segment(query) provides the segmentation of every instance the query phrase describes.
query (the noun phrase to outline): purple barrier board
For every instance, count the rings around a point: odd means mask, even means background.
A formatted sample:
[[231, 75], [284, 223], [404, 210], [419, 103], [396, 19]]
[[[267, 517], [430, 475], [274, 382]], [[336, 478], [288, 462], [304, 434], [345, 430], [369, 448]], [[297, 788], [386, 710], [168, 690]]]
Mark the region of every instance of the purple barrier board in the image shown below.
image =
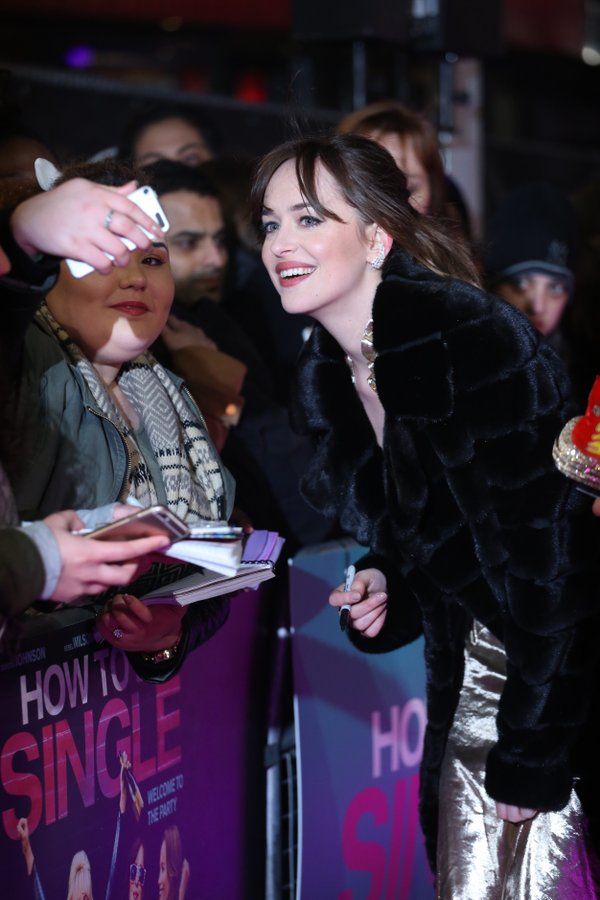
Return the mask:
[[[234, 596], [228, 621], [212, 639], [189, 655], [179, 674], [161, 686], [140, 682], [121, 651], [95, 642], [92, 621], [79, 621], [22, 643], [15, 657], [2, 660], [0, 668], [0, 859], [2, 863], [1, 898], [41, 900], [92, 900], [127, 898], [243, 900], [252, 895], [247, 882], [260, 884], [263, 842], [259, 826], [258, 847], [249, 848], [248, 805], [256, 812], [257, 799], [248, 788], [250, 709], [261, 591]], [[260, 787], [262, 769], [259, 749], [253, 781]], [[246, 860], [253, 855], [259, 860], [258, 872], [249, 872]]]
[[337, 613], [326, 602], [332, 588], [343, 581], [345, 567], [364, 553], [353, 541], [344, 540], [302, 550], [291, 563], [290, 585], [299, 805], [298, 900], [428, 900], [433, 897], [433, 888], [418, 820], [418, 773], [426, 720], [424, 693], [425, 678], [421, 640], [393, 653], [373, 655], [358, 652], [340, 631]]

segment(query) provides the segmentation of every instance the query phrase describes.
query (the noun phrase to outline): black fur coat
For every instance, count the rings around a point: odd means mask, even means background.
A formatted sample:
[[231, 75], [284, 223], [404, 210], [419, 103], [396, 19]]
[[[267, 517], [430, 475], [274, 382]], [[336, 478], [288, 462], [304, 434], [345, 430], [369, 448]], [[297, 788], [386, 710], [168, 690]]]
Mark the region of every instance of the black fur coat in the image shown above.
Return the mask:
[[374, 297], [375, 380], [386, 415], [381, 449], [353, 386], [341, 347], [317, 324], [301, 356], [294, 411], [297, 428], [312, 435], [316, 452], [302, 483], [306, 499], [324, 514], [338, 517], [343, 529], [372, 550], [359, 566], [376, 565], [388, 574], [389, 602], [385, 627], [374, 640], [354, 634], [353, 642], [368, 653], [392, 650], [424, 633], [427, 680], [428, 724], [421, 770], [421, 816], [430, 858], [434, 861], [439, 770], [462, 683], [464, 638], [473, 618], [486, 625], [506, 645], [507, 678], [498, 713], [499, 740], [488, 756], [485, 787], [492, 799], [524, 807], [555, 811], [567, 804], [573, 781], [573, 747], [588, 710], [595, 650], [597, 593], [600, 538], [590, 502], [553, 468], [551, 444], [568, 417], [566, 384], [560, 362], [517, 310], [468, 284], [436, 275], [397, 250]]

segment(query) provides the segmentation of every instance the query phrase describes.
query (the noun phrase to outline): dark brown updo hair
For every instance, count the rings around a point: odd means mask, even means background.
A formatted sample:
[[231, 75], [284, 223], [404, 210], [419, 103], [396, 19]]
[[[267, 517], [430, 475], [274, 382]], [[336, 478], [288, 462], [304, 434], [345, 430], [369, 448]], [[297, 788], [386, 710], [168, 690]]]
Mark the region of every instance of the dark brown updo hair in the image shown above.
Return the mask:
[[339, 134], [328, 137], [307, 138], [286, 142], [266, 154], [258, 164], [252, 188], [252, 209], [255, 223], [260, 226], [266, 190], [272, 177], [283, 163], [294, 159], [296, 175], [302, 196], [318, 215], [340, 221], [340, 217], [321, 203], [316, 190], [317, 163], [323, 165], [336, 181], [342, 198], [355, 209], [365, 225], [376, 223], [393, 238], [394, 245], [384, 264], [383, 275], [390, 264], [394, 248], [402, 248], [418, 262], [438, 274], [477, 284], [479, 280], [475, 266], [462, 240], [455, 234], [449, 234], [433, 217], [419, 213], [409, 204], [406, 178], [389, 153], [373, 141], [355, 134]]

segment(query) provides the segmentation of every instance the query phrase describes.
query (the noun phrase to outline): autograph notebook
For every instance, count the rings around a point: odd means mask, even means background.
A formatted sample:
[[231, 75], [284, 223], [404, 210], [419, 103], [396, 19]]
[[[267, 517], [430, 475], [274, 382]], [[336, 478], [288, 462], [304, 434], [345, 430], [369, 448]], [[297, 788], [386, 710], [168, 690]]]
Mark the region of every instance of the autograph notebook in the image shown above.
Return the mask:
[[274, 567], [285, 540], [275, 532], [263, 531], [255, 531], [246, 538], [240, 560], [233, 574], [228, 576], [208, 568], [173, 583], [165, 585], [145, 595], [141, 598], [146, 604], [159, 603], [176, 603], [182, 606], [213, 597], [235, 592], [247, 588], [254, 588], [264, 581], [275, 577]]

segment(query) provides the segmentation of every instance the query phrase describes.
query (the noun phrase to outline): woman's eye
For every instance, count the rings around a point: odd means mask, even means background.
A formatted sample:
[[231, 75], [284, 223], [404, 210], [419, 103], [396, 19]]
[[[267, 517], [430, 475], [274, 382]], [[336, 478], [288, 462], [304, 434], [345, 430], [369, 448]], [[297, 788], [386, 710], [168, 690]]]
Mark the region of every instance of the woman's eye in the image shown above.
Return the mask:
[[165, 259], [158, 256], [149, 256], [145, 257], [143, 261], [144, 265], [153, 266], [161, 266], [165, 264]]
[[314, 227], [321, 224], [321, 220], [313, 216], [307, 215], [301, 217], [300, 221], [303, 226], [308, 227]]
[[273, 232], [277, 229], [277, 223], [273, 222], [267, 222], [269, 221], [261, 223], [261, 230], [264, 235], [269, 234]]

